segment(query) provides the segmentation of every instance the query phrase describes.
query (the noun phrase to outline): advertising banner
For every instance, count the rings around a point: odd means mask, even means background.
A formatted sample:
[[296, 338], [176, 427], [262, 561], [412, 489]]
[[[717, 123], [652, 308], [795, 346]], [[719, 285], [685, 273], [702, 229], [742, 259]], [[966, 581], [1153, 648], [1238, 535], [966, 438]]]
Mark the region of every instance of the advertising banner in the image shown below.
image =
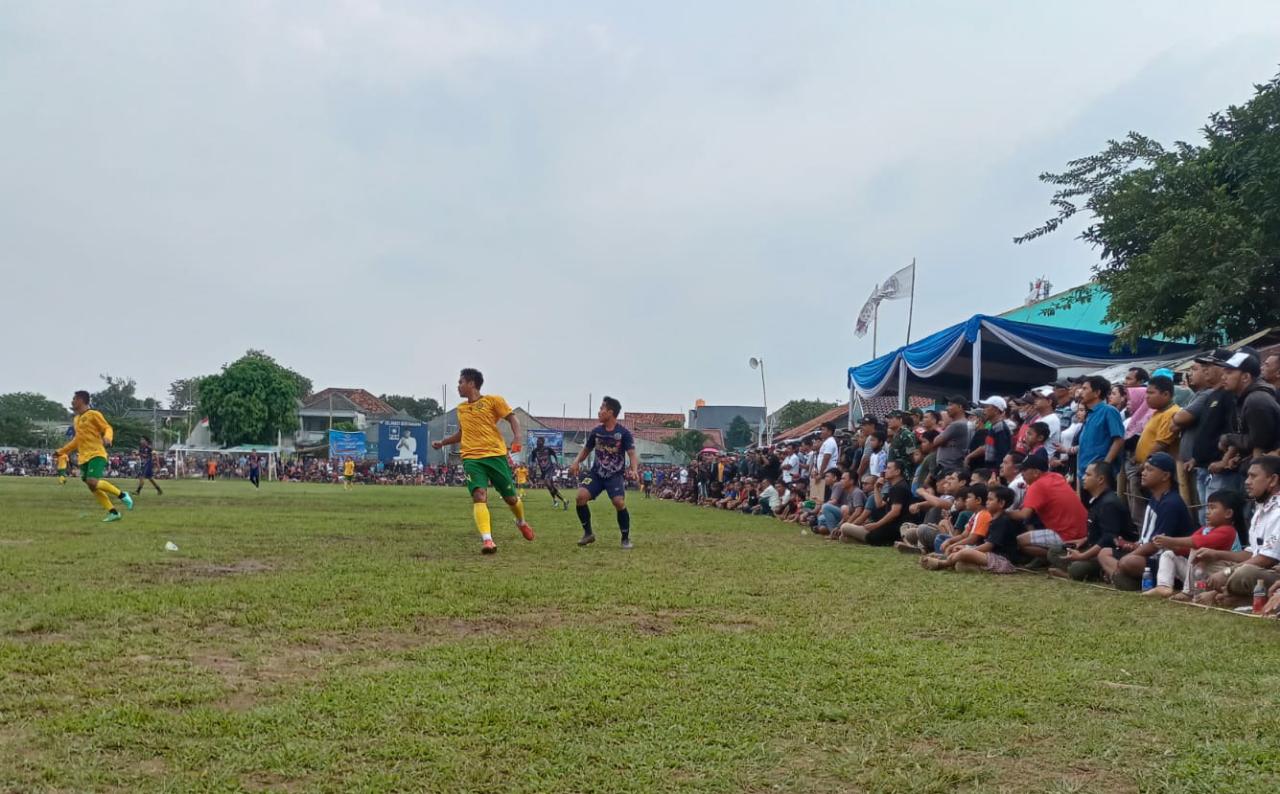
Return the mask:
[[378, 459], [384, 463], [407, 462], [414, 462], [425, 466], [428, 448], [428, 427], [424, 424], [407, 424], [396, 422], [381, 422], [378, 431]]
[[356, 459], [363, 459], [366, 453], [366, 440], [365, 433], [360, 431], [352, 432], [329, 430], [329, 456], [330, 460], [350, 457]]

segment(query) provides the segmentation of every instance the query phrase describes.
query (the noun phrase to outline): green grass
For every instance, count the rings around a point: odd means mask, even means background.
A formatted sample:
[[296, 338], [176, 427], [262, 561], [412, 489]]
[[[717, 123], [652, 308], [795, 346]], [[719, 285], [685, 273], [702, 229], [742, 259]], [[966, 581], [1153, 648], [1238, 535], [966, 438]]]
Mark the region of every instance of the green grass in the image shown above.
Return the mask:
[[622, 553], [607, 503], [595, 504], [598, 544], [579, 550], [574, 513], [552, 512], [543, 493], [530, 496], [536, 543], [520, 540], [504, 511], [494, 511], [500, 554], [481, 558], [462, 489], [327, 486], [191, 482], [141, 497], [123, 522], [104, 526], [82, 485], [0, 479], [0, 791], [775, 791], [1248, 791], [1280, 788], [1280, 626], [1027, 575], [1004, 578], [925, 572], [896, 552], [830, 544], [771, 521], [633, 499], [635, 550]]

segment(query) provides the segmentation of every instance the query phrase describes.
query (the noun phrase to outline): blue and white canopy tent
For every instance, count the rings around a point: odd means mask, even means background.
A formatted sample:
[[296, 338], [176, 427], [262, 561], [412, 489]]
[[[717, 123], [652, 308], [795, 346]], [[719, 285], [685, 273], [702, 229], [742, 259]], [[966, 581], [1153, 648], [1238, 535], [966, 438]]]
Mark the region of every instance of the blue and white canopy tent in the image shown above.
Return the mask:
[[985, 394], [1021, 393], [1029, 387], [1049, 383], [1058, 377], [1058, 371], [1067, 368], [1099, 368], [1126, 362], [1191, 355], [1197, 348], [1193, 345], [1144, 339], [1125, 349], [1113, 350], [1115, 335], [1046, 326], [985, 315], [975, 315], [969, 319], [847, 370], [851, 400], [888, 393], [939, 396], [956, 393], [969, 393], [974, 402]]

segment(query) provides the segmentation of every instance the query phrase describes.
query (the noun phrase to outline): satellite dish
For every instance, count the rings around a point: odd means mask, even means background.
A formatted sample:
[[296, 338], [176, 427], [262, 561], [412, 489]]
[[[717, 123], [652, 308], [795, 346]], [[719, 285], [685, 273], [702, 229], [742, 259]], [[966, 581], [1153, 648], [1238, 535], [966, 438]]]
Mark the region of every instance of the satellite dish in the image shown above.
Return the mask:
[[760, 365], [760, 360], [755, 357], [751, 357], [749, 360], [749, 364], [752, 369], [757, 369]]

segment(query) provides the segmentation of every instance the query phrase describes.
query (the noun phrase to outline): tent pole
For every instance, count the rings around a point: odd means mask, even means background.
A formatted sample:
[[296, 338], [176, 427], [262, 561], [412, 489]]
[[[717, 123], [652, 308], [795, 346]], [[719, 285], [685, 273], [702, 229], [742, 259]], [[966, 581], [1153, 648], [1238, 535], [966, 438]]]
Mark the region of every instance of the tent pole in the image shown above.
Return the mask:
[[971, 400], [976, 403], [980, 399], [982, 371], [981, 363], [982, 347], [982, 330], [980, 326], [978, 332], [972, 347], [972, 377]]
[[899, 403], [899, 410], [906, 410], [908, 406], [907, 388], [908, 374], [908, 369], [904, 355], [899, 362], [899, 376], [898, 381]]
[[849, 395], [849, 407], [847, 425], [847, 429], [851, 431], [855, 428], [855, 423], [856, 419], [854, 414], [855, 410], [856, 396], [856, 384], [851, 384]]

